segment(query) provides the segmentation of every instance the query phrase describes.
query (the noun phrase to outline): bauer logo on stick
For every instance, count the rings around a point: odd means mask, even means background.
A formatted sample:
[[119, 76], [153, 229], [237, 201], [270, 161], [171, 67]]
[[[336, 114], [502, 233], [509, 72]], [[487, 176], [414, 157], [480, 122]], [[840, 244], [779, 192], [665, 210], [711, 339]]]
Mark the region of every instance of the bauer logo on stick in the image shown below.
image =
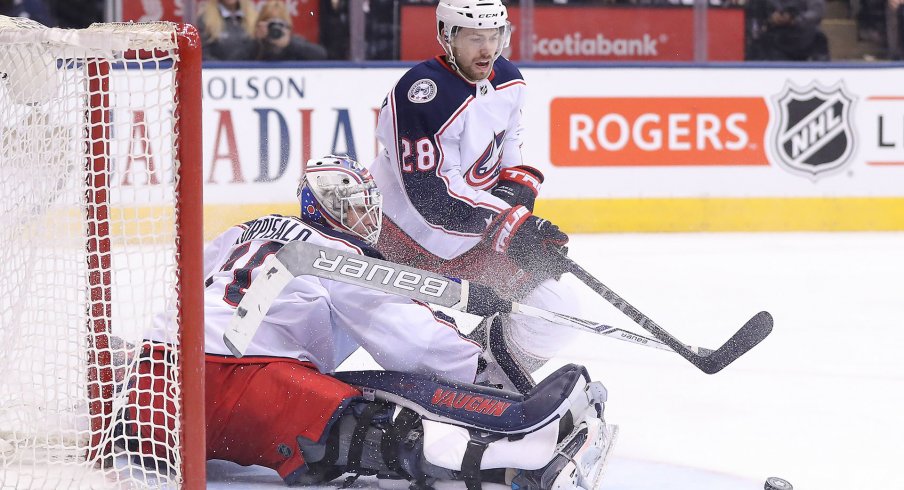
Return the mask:
[[376, 282], [409, 291], [415, 291], [433, 297], [441, 297], [448, 286], [450, 282], [408, 271], [400, 270], [384, 265], [370, 263], [365, 260], [356, 259], [339, 254], [333, 259], [328, 258], [325, 251], [321, 250], [320, 255], [312, 264], [313, 268], [327, 272], [331, 272], [352, 278], [365, 280], [369, 282]]

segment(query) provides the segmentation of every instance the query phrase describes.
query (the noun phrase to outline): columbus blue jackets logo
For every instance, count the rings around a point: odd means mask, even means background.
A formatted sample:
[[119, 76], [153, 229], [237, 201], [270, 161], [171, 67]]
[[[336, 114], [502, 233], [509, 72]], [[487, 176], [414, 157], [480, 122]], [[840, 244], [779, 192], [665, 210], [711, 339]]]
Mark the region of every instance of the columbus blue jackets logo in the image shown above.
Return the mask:
[[855, 148], [855, 137], [851, 119], [854, 98], [845, 91], [843, 83], [827, 88], [815, 83], [803, 88], [789, 84], [775, 100], [777, 108], [772, 139], [774, 154], [780, 165], [793, 173], [804, 175], [814, 179], [843, 168], [850, 160]]
[[464, 176], [467, 183], [475, 189], [481, 189], [486, 188], [495, 183], [494, 179], [498, 176], [499, 168], [503, 154], [503, 144], [506, 131], [502, 131], [499, 133], [495, 134], [475, 163], [474, 162]]
[[437, 87], [434, 81], [429, 79], [420, 79], [411, 86], [408, 92], [408, 99], [414, 103], [425, 103], [433, 100], [437, 93]]

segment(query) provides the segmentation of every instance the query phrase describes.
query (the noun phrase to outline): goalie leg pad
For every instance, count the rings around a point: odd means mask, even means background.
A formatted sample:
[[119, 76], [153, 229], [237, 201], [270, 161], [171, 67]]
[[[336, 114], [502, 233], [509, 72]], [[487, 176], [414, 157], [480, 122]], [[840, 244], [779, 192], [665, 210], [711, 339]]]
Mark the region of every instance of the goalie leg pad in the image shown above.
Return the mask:
[[351, 385], [361, 388], [365, 395], [388, 401], [412, 410], [423, 418], [480, 430], [508, 435], [525, 434], [536, 430], [569, 411], [575, 403], [588, 405], [586, 390], [590, 379], [585, 367], [569, 364], [558, 369], [542, 381], [526, 395], [483, 386], [446, 380], [439, 376], [389, 371], [352, 371], [335, 373], [335, 377]]
[[507, 333], [511, 322], [508, 318], [497, 314], [486, 318], [469, 334], [468, 338], [479, 343], [484, 349], [480, 356], [476, 383], [483, 385], [499, 387], [506, 390], [527, 394], [537, 385], [531, 375], [533, 365], [528, 358], [511, 343], [509, 339], [511, 333]]
[[[296, 439], [323, 441], [347, 405], [361, 396], [360, 391], [331, 377], [318, 372], [312, 365], [289, 359], [244, 358], [240, 363], [227, 361], [221, 356], [207, 355], [205, 366], [205, 408], [207, 432], [207, 459], [223, 459], [243, 465], [260, 465], [276, 470], [284, 480], [290, 483], [308, 470]], [[175, 446], [171, 436], [176, 418], [175, 405], [166, 397], [176, 376], [161, 361], [171, 353], [167, 345], [147, 343], [134, 371], [128, 378], [126, 389], [127, 403], [123, 409], [125, 422], [117, 428], [119, 434], [116, 443], [132, 448], [141, 454], [147, 466], [169, 456]]]
[[536, 470], [515, 470], [511, 483], [512, 490], [572, 490], [576, 489], [595, 490], [600, 486], [609, 452], [617, 439], [618, 426], [607, 425], [602, 418], [590, 417], [578, 424], [569, 435], [557, 445], [553, 459], [543, 468]]
[[[421, 418], [422, 432], [420, 446], [423, 459], [410, 473], [420, 473], [425, 476], [466, 480], [470, 488], [479, 484], [482, 471], [503, 468], [540, 471], [540, 480], [554, 479], [568, 465], [556, 463], [556, 459], [566, 449], [571, 451], [572, 461], [577, 453], [583, 463], [580, 474], [594, 475], [589, 466], [594, 457], [603, 453], [599, 449], [607, 438], [601, 435], [599, 427], [605, 427], [602, 417], [607, 394], [602, 384], [589, 381], [589, 376], [583, 366], [567, 365], [550, 375], [525, 396], [475, 385], [446, 382], [436, 377], [394, 372], [358, 372], [336, 373], [346, 382], [361, 387], [365, 395], [403, 406]], [[478, 407], [492, 395], [504, 396], [505, 407], [489, 419], [469, 415], [466, 407]], [[522, 480], [536, 475], [530, 472]], [[432, 391], [433, 395], [428, 399], [426, 394]], [[552, 472], [557, 475], [541, 477]]]
[[[579, 474], [583, 481], [595, 479], [594, 458], [602, 454], [602, 443], [608, 439], [600, 433], [606, 390], [599, 382], [590, 382], [584, 367], [569, 365], [552, 374], [526, 396], [460, 383], [448, 384], [436, 378], [408, 373], [377, 371], [336, 373], [343, 379], [361, 387], [366, 400], [354, 401], [343, 413], [324, 444], [298, 442], [310, 470], [295, 483], [318, 483], [345, 473], [360, 475], [374, 474], [423, 482], [435, 480], [464, 480], [470, 490], [478, 488], [482, 480], [503, 482], [506, 470], [517, 467], [519, 481], [526, 485], [538, 485], [557, 480], [561, 472], [566, 472], [565, 480]], [[477, 397], [488, 393], [506, 395], [509, 405], [499, 412], [494, 426], [476, 425], [473, 417], [457, 417], [449, 408], [464, 408]], [[418, 402], [417, 392], [436, 390], [430, 402], [443, 406], [441, 411], [424, 401]], [[511, 409], [518, 417], [506, 420], [501, 414]], [[474, 401], [472, 406], [477, 407], [483, 402]]]
[[[501, 435], [488, 441], [483, 441], [485, 446], [480, 463], [480, 469], [509, 468], [540, 469], [548, 463], [556, 445], [559, 432], [559, 424], [557, 419], [540, 428], [521, 437], [510, 438]], [[477, 431], [445, 423], [428, 420], [423, 420], [424, 438], [423, 450], [425, 459], [433, 465], [457, 471], [462, 471], [466, 453], [471, 446], [480, 442], [473, 442]]]

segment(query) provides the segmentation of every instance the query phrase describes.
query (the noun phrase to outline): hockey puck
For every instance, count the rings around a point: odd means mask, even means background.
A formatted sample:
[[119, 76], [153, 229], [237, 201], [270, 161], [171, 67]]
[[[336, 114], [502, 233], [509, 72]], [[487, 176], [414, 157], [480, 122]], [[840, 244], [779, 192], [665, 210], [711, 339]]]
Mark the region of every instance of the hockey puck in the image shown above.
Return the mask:
[[765, 490], [793, 490], [792, 484], [786, 480], [778, 477], [770, 477], [766, 479], [764, 487]]

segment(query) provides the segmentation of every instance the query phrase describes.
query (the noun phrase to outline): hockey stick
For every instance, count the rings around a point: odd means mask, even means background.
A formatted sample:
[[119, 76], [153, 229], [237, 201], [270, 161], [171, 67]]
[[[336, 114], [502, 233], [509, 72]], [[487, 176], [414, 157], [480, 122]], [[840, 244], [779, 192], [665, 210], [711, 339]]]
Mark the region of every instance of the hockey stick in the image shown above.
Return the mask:
[[[340, 281], [407, 297], [460, 311], [466, 311], [471, 285], [468, 281], [460, 281], [419, 269], [359, 255], [346, 253], [327, 247], [322, 247], [305, 242], [289, 242], [274, 255], [267, 257], [262, 265], [262, 272], [246, 290], [224, 335], [224, 342], [236, 358], [243, 356], [269, 307], [284, 287], [296, 276], [309, 275]], [[614, 327], [513, 302], [507, 303], [508, 311], [514, 313], [542, 319], [561, 325], [636, 344], [671, 351], [668, 345], [658, 340]], [[712, 351], [701, 347], [684, 346], [694, 352], [707, 353]]]
[[600, 295], [616, 308], [705, 373], [713, 374], [723, 369], [758, 344], [771, 333], [773, 326], [773, 319], [770, 313], [762, 310], [749, 320], [719, 348], [714, 351], [706, 351], [696, 350], [685, 345], [569, 258], [563, 254], [562, 259], [566, 261], [567, 270]]
[[[662, 341], [619, 328], [579, 318], [542, 309], [518, 303], [512, 302], [512, 313], [543, 319], [556, 324], [577, 329], [615, 339], [668, 351], [675, 352], [672, 348]], [[706, 356], [714, 351], [710, 349], [686, 345], [687, 349]]]

